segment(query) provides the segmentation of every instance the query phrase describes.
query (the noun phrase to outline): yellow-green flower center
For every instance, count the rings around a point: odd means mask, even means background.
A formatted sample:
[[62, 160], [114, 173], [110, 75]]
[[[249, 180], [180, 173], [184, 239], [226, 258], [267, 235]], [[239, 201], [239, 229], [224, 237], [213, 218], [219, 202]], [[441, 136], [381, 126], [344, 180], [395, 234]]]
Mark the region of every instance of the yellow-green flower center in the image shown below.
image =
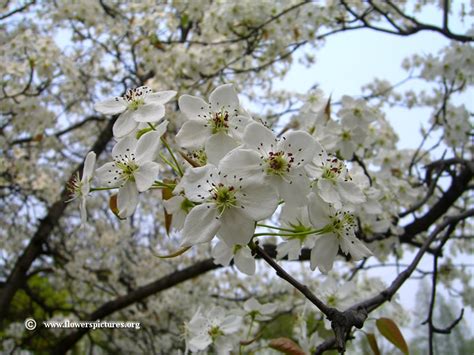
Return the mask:
[[142, 99], [135, 99], [128, 103], [128, 109], [136, 111], [137, 109], [143, 105], [144, 105], [144, 100]]
[[344, 234], [346, 235], [350, 233], [355, 227], [355, 221], [354, 217], [351, 213], [345, 212], [338, 212], [335, 216], [331, 216], [331, 223], [325, 227], [328, 231], [333, 233], [340, 237]]
[[221, 132], [223, 132], [227, 133], [229, 127], [228, 123], [229, 119], [229, 115], [227, 111], [220, 111], [222, 112], [217, 112], [209, 119], [209, 123], [211, 127], [212, 133], [215, 134]]
[[126, 181], [135, 181], [134, 174], [139, 168], [139, 167], [135, 162], [134, 160], [122, 160], [120, 161], [116, 161], [115, 164], [117, 168], [121, 169], [120, 176], [121, 174], [122, 179]]
[[213, 342], [220, 336], [225, 334], [220, 330], [221, 329], [217, 326], [212, 326], [208, 332], [208, 333], [211, 337]]
[[331, 160], [328, 159], [323, 169], [322, 176], [322, 178], [330, 180], [335, 180], [339, 177], [342, 172], [344, 164], [336, 158], [335, 158]]
[[206, 165], [207, 163], [207, 155], [204, 149], [198, 149], [200, 150], [196, 150], [191, 153], [191, 158], [202, 166]]
[[290, 171], [291, 165], [294, 161], [292, 153], [288, 153], [286, 157], [283, 151], [278, 152], [270, 152], [268, 158], [266, 159], [267, 167], [267, 173], [270, 174], [282, 176], [283, 175]]
[[224, 186], [223, 184], [219, 184], [215, 189], [212, 197], [215, 201], [219, 211], [222, 213], [228, 208], [237, 206], [236, 205], [237, 200], [235, 196], [235, 191], [234, 187], [230, 186]]
[[145, 104], [145, 96], [151, 92], [151, 89], [147, 87], [140, 87], [138, 88], [130, 89], [126, 91], [125, 95], [122, 97], [127, 101], [128, 105], [128, 109], [131, 110], [136, 111], [137, 109]]

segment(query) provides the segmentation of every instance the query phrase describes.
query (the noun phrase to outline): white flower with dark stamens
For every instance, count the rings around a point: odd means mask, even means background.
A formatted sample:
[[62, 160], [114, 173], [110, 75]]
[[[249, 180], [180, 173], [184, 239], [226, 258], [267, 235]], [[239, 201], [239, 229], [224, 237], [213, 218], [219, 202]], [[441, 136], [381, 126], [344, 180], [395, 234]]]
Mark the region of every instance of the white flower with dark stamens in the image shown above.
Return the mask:
[[263, 321], [267, 321], [273, 318], [270, 315], [274, 314], [278, 307], [277, 303], [272, 303], [262, 304], [252, 297], [246, 301], [243, 305], [245, 312], [246, 310], [246, 315], [250, 316], [251, 320]]
[[97, 175], [103, 184], [107, 187], [119, 187], [117, 202], [120, 217], [125, 218], [133, 214], [138, 203], [138, 193], [148, 190], [154, 182], [158, 174], [160, 167], [158, 163], [153, 162], [160, 143], [160, 137], [164, 133], [163, 127], [158, 131], [154, 131], [144, 134], [138, 141], [133, 137], [129, 136], [124, 138], [117, 143], [112, 150], [113, 162], [106, 163], [101, 168], [97, 169]]
[[146, 122], [151, 123], [160, 121], [165, 116], [165, 109], [164, 105], [176, 95], [176, 91], [170, 91], [152, 92], [149, 87], [144, 86], [133, 89], [129, 89], [123, 97], [117, 97], [108, 99], [94, 105], [95, 110], [104, 114], [121, 114], [113, 126], [113, 133], [115, 137], [120, 138], [130, 134], [138, 126], [140, 122]]
[[226, 84], [218, 87], [209, 95], [209, 104], [202, 99], [194, 96], [186, 95], [181, 96], [178, 101], [179, 107], [188, 120], [182, 126], [176, 137], [177, 142], [184, 148], [197, 149], [205, 146], [208, 153], [219, 155], [221, 157], [234, 148], [239, 144], [246, 125], [252, 121], [248, 114], [242, 114], [238, 97], [232, 85], [233, 84]]
[[196, 352], [205, 350], [209, 345], [213, 344], [217, 354], [230, 354], [230, 352], [236, 345], [238, 340], [234, 335], [240, 328], [242, 324], [242, 317], [231, 314], [227, 315], [225, 310], [220, 307], [214, 307], [204, 312], [199, 308], [190, 321], [186, 326], [186, 344], [190, 351]]
[[236, 245], [246, 245], [250, 240], [254, 232], [256, 221], [265, 219], [272, 215], [277, 208], [278, 202], [276, 192], [271, 186], [242, 178], [237, 174], [231, 174], [219, 164], [219, 169], [211, 164], [188, 170], [180, 183], [180, 187], [184, 188], [186, 197], [191, 201], [201, 204], [193, 208], [186, 218], [182, 233], [183, 239], [183, 246], [189, 246], [210, 241], [218, 233], [230, 248]]
[[340, 209], [344, 203], [345, 208], [354, 208], [354, 205], [360, 204], [366, 201], [366, 198], [359, 186], [352, 182], [344, 162], [334, 157], [330, 157], [325, 153], [314, 158], [312, 164], [307, 165], [306, 169], [315, 180], [313, 187], [313, 191], [319, 195], [325, 202], [333, 204], [336, 209]]
[[342, 125], [351, 129], [358, 127], [361, 127], [362, 129], [366, 129], [370, 123], [376, 119], [376, 115], [374, 110], [367, 106], [367, 102], [362, 99], [354, 99], [346, 95], [344, 95], [341, 100], [342, 107], [338, 112], [338, 116], [341, 117]]
[[81, 198], [80, 210], [81, 218], [81, 223], [85, 225], [87, 218], [86, 203], [86, 199], [90, 191], [90, 182], [93, 176], [96, 159], [96, 154], [93, 152], [89, 152], [85, 159], [82, 177], [80, 180], [78, 172], [71, 180], [68, 185], [69, 193], [70, 191], [71, 196], [68, 202], [76, 199], [77, 198]]
[[266, 184], [275, 186], [280, 197], [288, 204], [295, 205], [303, 202], [310, 191], [310, 182], [304, 168], [312, 159], [316, 149], [316, 142], [308, 133], [301, 131], [291, 131], [278, 140], [271, 130], [258, 123], [252, 123], [247, 126], [243, 138], [245, 149], [237, 149], [229, 153], [220, 163], [230, 171], [238, 172], [247, 178], [264, 180]]
[[234, 263], [238, 270], [248, 275], [254, 275], [256, 268], [256, 263], [254, 258], [251, 253], [250, 249], [246, 246], [238, 245], [234, 245], [233, 247], [229, 247], [225, 242], [219, 241], [213, 248], [211, 253], [213, 257], [215, 264], [219, 264], [224, 266], [228, 266], [233, 258]]
[[342, 252], [346, 255], [350, 254], [353, 260], [359, 260], [365, 257], [372, 255], [371, 251], [355, 236], [356, 221], [354, 215], [346, 211], [337, 210], [329, 204], [320, 199], [315, 193], [311, 193], [308, 197], [309, 201], [308, 211], [310, 220], [315, 229], [323, 229], [324, 233], [317, 239], [311, 252], [311, 269], [319, 268], [321, 272], [326, 273], [330, 271], [340, 248]]

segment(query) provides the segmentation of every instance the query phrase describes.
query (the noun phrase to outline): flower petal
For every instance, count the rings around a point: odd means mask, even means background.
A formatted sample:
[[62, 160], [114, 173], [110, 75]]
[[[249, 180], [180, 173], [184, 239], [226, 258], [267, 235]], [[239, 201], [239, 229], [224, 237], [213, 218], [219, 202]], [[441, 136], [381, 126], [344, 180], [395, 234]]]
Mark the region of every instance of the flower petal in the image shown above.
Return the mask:
[[215, 205], [206, 203], [195, 207], [192, 209], [186, 218], [181, 234], [183, 238], [182, 247], [192, 246], [193, 245], [210, 241], [217, 233], [221, 226], [221, 222], [218, 218], [218, 212]]
[[237, 268], [242, 272], [248, 275], [254, 275], [256, 270], [256, 264], [255, 260], [252, 256], [250, 250], [245, 246], [238, 250], [234, 257], [234, 262]]
[[188, 119], [197, 120], [206, 120], [211, 118], [212, 113], [210, 114], [211, 109], [210, 105], [201, 98], [189, 95], [183, 95], [179, 98], [178, 103], [180, 111], [184, 113], [184, 114]]
[[261, 124], [254, 122], [256, 123], [251, 123], [246, 127], [243, 138], [244, 143], [251, 149], [256, 149], [260, 153], [266, 156], [269, 152], [274, 150], [277, 144], [277, 140], [275, 136], [271, 130], [265, 127]]
[[332, 268], [333, 264], [338, 252], [339, 246], [337, 239], [332, 235], [321, 236], [316, 242], [311, 252], [310, 266], [313, 271], [317, 266], [323, 274], [327, 274]]
[[337, 184], [337, 183], [327, 179], [322, 178], [318, 180], [317, 184], [319, 196], [321, 197], [321, 199], [328, 203], [335, 204], [333, 205], [340, 206], [341, 202], [339, 194], [335, 184]]
[[291, 153], [294, 159], [294, 163], [292, 164], [292, 168], [296, 168], [304, 165], [311, 162], [314, 155], [316, 149], [316, 145], [315, 141], [313, 137], [307, 133], [302, 131], [293, 131], [284, 135], [280, 141], [278, 145], [278, 151], [282, 151]]
[[255, 225], [254, 220], [250, 219], [237, 208], [230, 208], [226, 209], [221, 218], [221, 226], [219, 231], [219, 235], [225, 242], [230, 248], [237, 244], [240, 245], [246, 245], [250, 240], [253, 234], [255, 229]]
[[220, 133], [212, 135], [205, 144], [205, 150], [207, 157], [207, 161], [215, 165], [218, 165], [220, 160], [229, 152], [238, 146], [237, 142], [225, 133], [221, 132]]
[[133, 214], [138, 204], [139, 199], [138, 195], [138, 191], [134, 182], [128, 182], [120, 188], [118, 193], [117, 200], [117, 206], [119, 211], [118, 215], [122, 218], [127, 218]]
[[234, 89], [233, 84], [225, 84], [218, 87], [210, 94], [209, 99], [211, 105], [214, 112], [221, 112], [223, 109], [232, 115], [239, 106], [239, 100], [237, 94]]
[[160, 144], [161, 140], [162, 133], [158, 131], [150, 131], [141, 136], [136, 145], [135, 155], [137, 163], [141, 163], [148, 162], [154, 160]]
[[149, 103], [151, 104], [146, 104], [140, 107], [135, 111], [134, 118], [135, 122], [156, 122], [160, 120], [164, 117], [165, 113], [165, 107], [161, 104]]
[[236, 332], [241, 329], [240, 328], [242, 324], [242, 317], [234, 315], [227, 315], [223, 320], [219, 327], [224, 333], [225, 334], [231, 334]]
[[327, 203], [322, 200], [319, 196], [312, 192], [308, 197], [309, 204], [308, 205], [309, 218], [313, 226], [318, 229], [326, 226], [331, 221], [329, 215], [330, 217], [330, 209]]
[[124, 137], [125, 136], [131, 133], [138, 125], [138, 123], [134, 120], [134, 116], [135, 112], [133, 111], [127, 110], [119, 116], [113, 127], [113, 135], [118, 138]]
[[208, 138], [212, 135], [211, 131], [209, 127], [207, 127], [207, 122], [202, 120], [200, 121], [194, 120], [190, 120], [185, 122], [178, 133], [175, 138], [177, 142], [181, 147], [188, 148], [193, 148], [197, 149], [203, 146]]
[[87, 154], [84, 164], [82, 179], [83, 182], [88, 181], [90, 180], [94, 172], [94, 169], [96, 161], [96, 156], [95, 152], [92, 151]]
[[177, 195], [167, 200], [162, 201], [167, 213], [172, 214], [176, 213], [181, 210], [181, 204], [185, 201], [185, 197], [181, 195]]
[[275, 211], [278, 205], [278, 199], [276, 191], [272, 186], [265, 184], [250, 184], [242, 189], [238, 196], [237, 195], [238, 202], [242, 207], [241, 212], [250, 219], [254, 221], [257, 221], [265, 219], [271, 216]]
[[115, 158], [126, 157], [131, 157], [131, 154], [134, 154], [136, 150], [137, 141], [134, 137], [130, 136], [128, 136], [118, 141], [116, 145], [113, 147], [112, 151], [112, 155], [115, 160]]
[[210, 196], [210, 192], [209, 191], [213, 183], [216, 184], [218, 183], [218, 172], [216, 167], [210, 164], [206, 165], [206, 166], [188, 169], [180, 183], [184, 190], [187, 198], [192, 201], [197, 202], [202, 202]]
[[339, 181], [338, 184], [337, 189], [339, 192], [341, 197], [347, 202], [353, 203], [356, 204], [364, 203], [366, 200], [365, 196], [358, 186], [353, 182], [349, 181]]
[[239, 142], [243, 142], [243, 138], [246, 127], [251, 123], [256, 122], [250, 117], [245, 116], [237, 114], [234, 116], [230, 116], [228, 126], [229, 126], [228, 133], [234, 139]]
[[94, 109], [99, 112], [103, 114], [118, 114], [124, 112], [127, 108], [127, 104], [126, 102], [123, 98], [119, 97], [115, 97], [117, 98], [112, 98], [99, 102], [94, 105]]
[[343, 236], [341, 239], [341, 250], [346, 254], [350, 254], [353, 260], [360, 260], [365, 257], [371, 256], [372, 252], [366, 247], [366, 245], [354, 236]]
[[307, 196], [311, 191], [310, 186], [310, 181], [308, 177], [304, 173], [303, 169], [297, 169], [301, 171], [296, 171], [292, 174], [287, 175], [288, 182], [278, 177], [274, 177], [274, 181], [278, 178], [281, 181], [277, 184], [274, 185], [277, 186], [280, 198], [284, 199], [286, 204], [293, 206], [298, 206], [306, 204]]
[[114, 162], [109, 162], [99, 167], [101, 168], [96, 169], [96, 175], [99, 180], [101, 184], [106, 185], [106, 187], [115, 187], [120, 186], [123, 182], [122, 178], [120, 174], [120, 170], [116, 166]]
[[262, 161], [261, 157], [255, 150], [249, 149], [242, 149], [238, 148], [230, 152], [224, 157], [222, 159], [219, 164], [219, 168], [224, 175], [234, 176], [235, 175], [242, 179], [239, 183], [240, 185], [245, 186], [252, 183], [262, 183], [265, 175], [262, 166], [261, 167]]
[[149, 104], [153, 103], [154, 104], [158, 104], [162, 105], [166, 103], [172, 99], [178, 93], [175, 91], [170, 90], [168, 91], [163, 91], [151, 93], [147, 95], [146, 96], [144, 100], [145, 104]]
[[87, 221], [87, 217], [86, 202], [86, 198], [84, 195], [81, 200], [80, 206], [81, 224], [81, 225], [85, 225]]
[[152, 185], [156, 178], [159, 172], [160, 168], [159, 164], [154, 162], [147, 162], [142, 165], [140, 165], [138, 170], [134, 172], [134, 176], [138, 192], [142, 192], [148, 190]]
[[228, 247], [226, 243], [222, 241], [219, 240], [217, 244], [214, 247], [211, 252], [211, 254], [214, 260], [214, 263], [219, 265], [228, 266], [234, 256], [232, 250], [232, 248]]

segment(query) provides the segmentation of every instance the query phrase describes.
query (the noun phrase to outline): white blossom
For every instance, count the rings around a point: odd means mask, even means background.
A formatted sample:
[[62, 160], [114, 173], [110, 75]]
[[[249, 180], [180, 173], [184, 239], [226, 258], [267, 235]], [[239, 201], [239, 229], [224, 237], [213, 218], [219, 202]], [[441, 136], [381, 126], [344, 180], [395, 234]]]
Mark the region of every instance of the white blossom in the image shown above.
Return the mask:
[[242, 317], [235, 315], [228, 315], [224, 309], [220, 307], [214, 307], [204, 312], [199, 308], [190, 321], [186, 326], [186, 342], [190, 351], [195, 352], [205, 350], [213, 343], [215, 349], [218, 354], [229, 354], [234, 347], [237, 340], [233, 335], [239, 330], [242, 324]]
[[218, 87], [210, 94], [208, 103], [202, 99], [191, 95], [183, 95], [178, 99], [179, 107], [187, 119], [176, 136], [176, 140], [182, 147], [196, 149], [205, 147], [207, 154], [213, 154], [219, 156], [213, 158], [217, 160], [239, 144], [244, 128], [251, 120], [247, 113], [242, 114], [238, 97], [234, 89], [232, 84], [226, 84]]
[[237, 244], [231, 247], [229, 247], [224, 241], [219, 241], [213, 248], [211, 253], [215, 263], [225, 266], [229, 266], [233, 258], [235, 265], [239, 271], [248, 275], [254, 275], [256, 268], [256, 263], [254, 258], [251, 253], [250, 249], [245, 245], [241, 245]]
[[360, 188], [352, 181], [344, 162], [334, 157], [329, 156], [324, 152], [320, 155], [315, 156], [311, 164], [307, 166], [307, 169], [315, 180], [313, 187], [313, 192], [317, 193], [325, 202], [333, 204], [339, 210], [344, 203], [345, 207], [350, 208], [354, 205], [361, 204], [367, 200]]
[[96, 160], [96, 154], [93, 152], [89, 152], [85, 158], [82, 176], [81, 180], [78, 173], [72, 178], [68, 185], [69, 191], [71, 195], [69, 202], [77, 198], [81, 198], [80, 206], [81, 222], [84, 226], [87, 220], [86, 200], [90, 190], [90, 182], [93, 177]]
[[310, 189], [310, 182], [304, 168], [312, 159], [316, 149], [316, 142], [308, 133], [301, 131], [290, 131], [278, 140], [271, 130], [258, 123], [251, 123], [246, 128], [243, 139], [244, 147], [236, 149], [223, 158], [221, 164], [225, 166], [231, 171], [240, 173], [251, 179], [259, 179], [267, 184], [274, 186], [277, 190], [280, 198], [284, 199], [287, 204], [297, 205], [305, 201]]
[[316, 241], [311, 253], [311, 269], [314, 270], [317, 266], [321, 272], [326, 273], [332, 269], [333, 263], [338, 253], [339, 249], [346, 255], [350, 254], [353, 260], [358, 260], [373, 254], [355, 235], [356, 222], [353, 214], [343, 210], [337, 210], [329, 204], [320, 199], [315, 193], [311, 193], [309, 197], [309, 217], [313, 226], [317, 229], [323, 229], [324, 233]]
[[145, 134], [137, 141], [134, 137], [128, 136], [119, 141], [114, 147], [112, 151], [113, 161], [105, 164], [96, 171], [98, 178], [108, 187], [118, 187], [119, 191], [117, 197], [118, 213], [120, 217], [125, 218], [131, 216], [134, 212], [138, 203], [138, 193], [146, 191], [151, 187], [158, 175], [160, 168], [160, 164], [153, 162], [160, 143], [160, 138], [166, 126], [159, 130], [149, 132]]
[[176, 95], [176, 91], [169, 91], [153, 92], [148, 86], [142, 86], [137, 88], [128, 90], [123, 97], [114, 97], [95, 104], [94, 109], [104, 114], [120, 114], [113, 127], [113, 133], [115, 137], [120, 138], [126, 136], [136, 129], [141, 122], [146, 122], [150, 123], [159, 121], [165, 116], [165, 109], [164, 105]]
[[193, 208], [186, 218], [182, 232], [183, 246], [187, 246], [210, 241], [218, 233], [229, 247], [236, 245], [246, 245], [250, 240], [255, 230], [255, 222], [267, 218], [272, 215], [279, 203], [273, 187], [255, 181], [251, 179], [246, 179], [236, 174], [228, 172], [226, 167], [221, 163], [218, 168], [209, 164], [203, 167], [194, 168], [187, 171], [180, 184], [184, 189], [186, 197], [191, 201], [201, 204]]
[[247, 315], [249, 315], [253, 320], [262, 321], [266, 321], [272, 319], [271, 315], [275, 313], [278, 307], [277, 303], [271, 303], [261, 304], [259, 301], [252, 297], [243, 303], [243, 307]]

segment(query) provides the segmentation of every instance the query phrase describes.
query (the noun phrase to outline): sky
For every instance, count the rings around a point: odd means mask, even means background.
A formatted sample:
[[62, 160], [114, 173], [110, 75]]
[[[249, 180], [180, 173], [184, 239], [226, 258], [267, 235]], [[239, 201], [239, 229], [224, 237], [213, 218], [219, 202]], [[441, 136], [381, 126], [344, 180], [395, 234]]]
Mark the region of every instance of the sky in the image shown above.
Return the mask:
[[[361, 96], [361, 87], [370, 82], [375, 78], [386, 79], [392, 83], [398, 83], [409, 75], [401, 66], [402, 60], [415, 54], [423, 55], [428, 53], [437, 54], [439, 50], [449, 44], [449, 40], [436, 32], [424, 31], [408, 37], [396, 36], [371, 30], [358, 30], [341, 33], [328, 37], [325, 45], [316, 53], [316, 64], [309, 69], [295, 63], [285, 79], [275, 83], [275, 87], [302, 93], [306, 93], [313, 84], [317, 82], [326, 95], [332, 94], [333, 102], [337, 101], [343, 95]], [[415, 109], [409, 110], [398, 108], [392, 108], [387, 111], [387, 116], [400, 138], [398, 148], [413, 148], [420, 136], [419, 130], [421, 122], [426, 126], [430, 111], [425, 109]], [[419, 16], [423, 20], [430, 23], [441, 23], [441, 13], [435, 6], [431, 6]], [[465, 32], [469, 25], [474, 23], [472, 18], [469, 23], [462, 23], [454, 17], [449, 19], [451, 31]], [[459, 100], [464, 103], [474, 112], [473, 92], [461, 96]], [[410, 82], [399, 89], [409, 88], [414, 82]], [[311, 78], [305, 81], [301, 78]]]
[[[437, 33], [426, 31], [407, 37], [396, 36], [370, 30], [360, 30], [336, 34], [328, 38], [325, 45], [315, 53], [317, 62], [309, 69], [295, 63], [286, 78], [275, 83], [275, 88], [279, 88], [304, 93], [308, 92], [310, 87], [317, 82], [326, 95], [332, 94], [333, 102], [337, 101], [343, 95], [360, 96], [362, 86], [370, 82], [375, 78], [386, 79], [393, 83], [397, 83], [407, 77], [407, 73], [401, 66], [402, 60], [415, 54], [423, 55], [428, 53], [437, 54], [439, 50], [449, 44], [449, 40]], [[384, 111], [399, 137], [398, 148], [416, 148], [421, 136], [419, 128], [421, 124], [426, 126], [429, 119], [430, 109], [415, 109], [389, 108]], [[406, 282], [400, 291], [400, 299], [403, 306], [410, 310], [414, 310], [416, 297], [414, 293], [418, 286], [419, 280]], [[423, 21], [435, 24], [441, 23], [441, 12], [435, 6], [430, 6], [418, 17]], [[465, 32], [474, 22], [472, 17], [468, 23], [462, 23], [454, 16], [450, 16], [450, 27], [453, 32]], [[464, 103], [470, 110], [474, 111], [474, 94], [472, 90], [456, 98], [457, 104]], [[396, 269], [384, 268], [371, 274], [381, 276], [388, 285], [396, 276]], [[470, 335], [474, 335], [474, 318], [472, 310], [466, 310], [464, 319], [468, 322]], [[420, 263], [421, 268], [425, 270], [431, 270], [433, 258], [425, 256]], [[471, 258], [467, 255], [456, 262], [473, 263]], [[401, 90], [411, 88], [412, 82], [398, 88]], [[402, 262], [409, 263], [411, 258], [406, 257]], [[462, 2], [457, 0], [456, 6], [460, 6]], [[405, 334], [409, 339], [412, 334]]]

